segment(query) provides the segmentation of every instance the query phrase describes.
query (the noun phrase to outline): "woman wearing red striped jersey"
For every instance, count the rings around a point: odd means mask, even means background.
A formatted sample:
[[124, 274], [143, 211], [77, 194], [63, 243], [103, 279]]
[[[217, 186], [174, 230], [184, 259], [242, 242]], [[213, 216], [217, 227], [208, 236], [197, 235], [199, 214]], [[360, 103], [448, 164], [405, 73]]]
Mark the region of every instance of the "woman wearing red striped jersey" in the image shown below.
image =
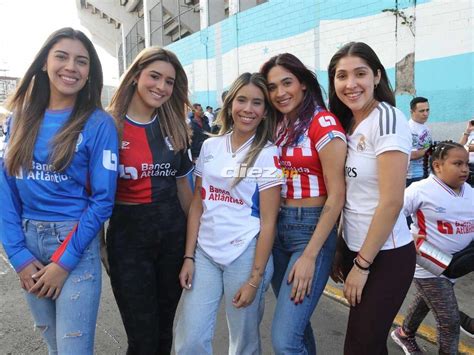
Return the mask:
[[404, 114], [394, 107], [395, 99], [385, 69], [374, 51], [366, 43], [352, 42], [342, 47], [331, 59], [328, 70], [329, 78], [329, 97], [330, 109], [339, 117], [347, 132], [348, 153], [346, 163], [346, 201], [343, 212], [344, 240], [340, 244], [346, 256], [333, 277], [337, 280], [345, 279], [344, 294], [351, 305], [344, 348], [344, 355], [387, 354], [386, 339], [392, 323], [409, 288], [415, 267], [415, 248], [404, 217], [401, 212], [409, 156], [411, 148], [410, 131]]
[[282, 204], [278, 219], [278, 232], [273, 249], [274, 265], [275, 270], [272, 283], [277, 299], [277, 303], [272, 328], [272, 344], [276, 354], [316, 354], [316, 346], [310, 319], [325, 286], [329, 275], [336, 245], [335, 225], [344, 203], [345, 188], [344, 179], [344, 164], [346, 153], [345, 133], [337, 118], [326, 110], [320, 87], [315, 74], [305, 67], [299, 59], [292, 54], [284, 53], [270, 59], [261, 67], [261, 72], [267, 79], [271, 101], [279, 112], [279, 124], [276, 143], [280, 151], [280, 163], [287, 181], [282, 190]]
[[140, 52], [124, 76], [111, 102], [109, 109], [117, 121], [121, 133], [120, 174], [115, 205], [107, 233], [107, 245], [111, 282], [128, 338], [128, 354], [170, 354], [172, 344], [172, 325], [181, 290], [178, 277], [183, 258], [186, 229], [186, 217], [192, 196], [187, 176], [193, 169], [188, 152], [189, 138], [185, 107], [190, 106], [187, 95], [188, 83], [186, 75], [178, 59], [172, 52], [156, 47], [151, 47]]

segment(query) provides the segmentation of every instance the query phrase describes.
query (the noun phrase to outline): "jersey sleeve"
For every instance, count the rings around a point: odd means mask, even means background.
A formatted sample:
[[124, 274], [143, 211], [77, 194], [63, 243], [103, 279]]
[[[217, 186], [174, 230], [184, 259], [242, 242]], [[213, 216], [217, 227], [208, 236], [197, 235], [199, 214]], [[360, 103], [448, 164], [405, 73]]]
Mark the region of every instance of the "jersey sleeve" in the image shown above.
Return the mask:
[[410, 216], [416, 213], [416, 211], [420, 208], [421, 204], [421, 200], [419, 191], [419, 187], [420, 183], [416, 182], [410, 185], [409, 187], [405, 189], [404, 198], [403, 212], [406, 217]]
[[374, 144], [374, 149], [376, 156], [387, 151], [400, 151], [409, 155], [412, 149], [412, 138], [408, 123], [403, 113], [394, 107], [384, 102], [382, 102], [375, 108], [377, 116], [374, 122], [372, 133], [372, 137]]
[[189, 147], [180, 152], [180, 165], [177, 172], [176, 177], [176, 178], [180, 178], [185, 176], [192, 172], [194, 168], [191, 159], [191, 152]]
[[346, 142], [346, 136], [343, 128], [336, 116], [331, 113], [327, 111], [321, 111], [316, 114], [313, 119], [310, 126], [308, 134], [312, 141], [312, 144], [314, 144], [315, 148], [318, 152], [327, 144], [332, 140], [336, 138], [339, 138]]
[[77, 227], [72, 231], [61, 245], [54, 253], [51, 260], [62, 266], [69, 271], [73, 269], [79, 262], [84, 251], [90, 243], [97, 235], [103, 224], [110, 216], [112, 212], [118, 175], [118, 135], [114, 124], [112, 118], [104, 113], [98, 113], [103, 116], [100, 120], [88, 122], [84, 130], [84, 135], [88, 137], [89, 153], [89, 175], [90, 193], [88, 206], [84, 211], [79, 219]]
[[199, 177], [202, 177], [204, 164], [203, 161], [204, 158], [206, 154], [206, 148], [209, 141], [212, 141], [212, 139], [207, 139], [209, 140], [204, 141], [201, 147], [201, 149], [198, 157], [196, 161], [195, 169], [194, 170], [194, 174]]
[[[30, 263], [36, 259], [27, 248], [21, 222], [22, 209], [21, 202], [14, 177], [8, 175], [5, 168], [3, 159], [0, 159], [0, 239], [11, 264], [18, 273]], [[6, 142], [8, 142], [10, 129], [7, 128]], [[9, 119], [8, 124], [9, 126], [13, 120]]]
[[254, 170], [259, 173], [256, 178], [259, 192], [272, 187], [284, 184], [284, 181], [282, 171], [280, 166], [279, 159], [278, 148], [273, 145], [269, 145], [263, 148], [255, 162], [254, 167], [259, 169]]

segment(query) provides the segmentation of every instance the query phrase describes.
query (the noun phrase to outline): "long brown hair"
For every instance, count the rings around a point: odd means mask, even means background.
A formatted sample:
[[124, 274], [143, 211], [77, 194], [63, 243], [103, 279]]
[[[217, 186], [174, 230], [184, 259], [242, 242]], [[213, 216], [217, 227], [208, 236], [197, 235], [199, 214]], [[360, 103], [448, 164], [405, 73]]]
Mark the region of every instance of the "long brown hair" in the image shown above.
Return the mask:
[[187, 148], [189, 142], [190, 130], [186, 122], [186, 109], [191, 106], [188, 97], [188, 80], [184, 70], [176, 55], [171, 51], [158, 47], [149, 47], [141, 51], [137, 56], [122, 78], [118, 88], [113, 96], [109, 106], [107, 109], [112, 115], [116, 121], [121, 137], [123, 130], [123, 120], [125, 116], [136, 89], [134, 82], [138, 77], [142, 70], [155, 61], [163, 61], [171, 64], [175, 68], [176, 76], [171, 97], [162, 105], [154, 111], [158, 115], [163, 136], [167, 136], [176, 152]]
[[33, 157], [34, 147], [41, 124], [44, 113], [49, 103], [50, 95], [50, 85], [47, 73], [42, 70], [52, 47], [62, 39], [70, 39], [79, 40], [88, 51], [90, 63], [88, 80], [82, 89], [78, 92], [73, 109], [68, 120], [53, 138], [52, 143], [52, 151], [50, 155], [49, 162], [56, 171], [64, 171], [73, 159], [78, 137], [89, 117], [98, 108], [102, 108], [100, 99], [103, 82], [102, 67], [96, 51], [91, 41], [81, 31], [70, 28], [62, 28], [51, 34], [41, 48], [23, 77], [17, 89], [9, 99], [7, 107], [13, 114], [12, 130], [5, 162], [7, 173], [14, 176], [19, 173], [21, 168], [30, 169]]
[[[223, 135], [231, 132], [233, 128], [233, 120], [231, 112], [232, 108], [232, 104], [240, 89], [244, 86], [252, 84], [259, 88], [264, 95], [265, 101], [265, 116], [257, 128], [255, 136], [250, 148], [241, 164], [245, 164], [248, 168], [252, 167], [262, 149], [267, 145], [269, 141], [273, 141], [276, 128], [276, 111], [270, 101], [266, 80], [262, 74], [258, 73], [249, 73], [247, 72], [240, 75], [233, 83], [225, 97], [222, 108], [219, 112], [217, 120], [221, 125], [219, 135]], [[237, 185], [244, 177], [239, 177], [234, 180], [233, 186]]]
[[331, 112], [337, 116], [341, 122], [345, 130], [349, 130], [352, 117], [352, 112], [336, 95], [334, 82], [335, 78], [336, 68], [339, 62], [342, 58], [350, 56], [357, 57], [365, 61], [370, 68], [375, 77], [380, 70], [381, 76], [380, 81], [374, 90], [374, 98], [378, 101], [384, 101], [395, 107], [395, 97], [385, 69], [380, 60], [372, 48], [364, 42], [349, 42], [339, 49], [333, 56], [330, 61], [328, 69], [329, 83], [329, 104]]

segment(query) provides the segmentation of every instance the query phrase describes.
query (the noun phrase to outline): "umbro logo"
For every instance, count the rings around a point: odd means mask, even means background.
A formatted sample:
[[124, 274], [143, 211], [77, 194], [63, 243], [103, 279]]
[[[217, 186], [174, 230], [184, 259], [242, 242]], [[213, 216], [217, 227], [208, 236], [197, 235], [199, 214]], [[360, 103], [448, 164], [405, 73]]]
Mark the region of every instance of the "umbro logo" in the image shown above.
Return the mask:
[[436, 213], [446, 213], [446, 208], [442, 207], [436, 207], [435, 210]]
[[130, 142], [122, 140], [121, 147], [122, 150], [126, 150], [130, 149], [129, 144], [130, 146]]

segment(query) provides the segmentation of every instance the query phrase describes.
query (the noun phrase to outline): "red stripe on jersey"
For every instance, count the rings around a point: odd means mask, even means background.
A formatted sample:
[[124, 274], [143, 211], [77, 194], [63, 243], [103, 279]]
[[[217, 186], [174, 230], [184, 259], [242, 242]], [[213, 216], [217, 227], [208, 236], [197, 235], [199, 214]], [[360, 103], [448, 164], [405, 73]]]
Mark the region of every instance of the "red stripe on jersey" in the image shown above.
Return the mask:
[[417, 210], [416, 215], [417, 215], [417, 219], [419, 230], [419, 234], [422, 235], [426, 236], [427, 235], [426, 226], [426, 222], [425, 217], [422, 211], [421, 210]]
[[51, 258], [52, 261], [58, 263], [61, 257], [64, 253], [67, 247], [67, 246], [78, 227], [78, 224], [76, 224], [72, 230], [69, 233], [63, 242], [60, 246], [60, 247], [56, 249]]
[[[116, 197], [117, 201], [124, 201], [138, 203], [152, 203], [152, 185], [151, 176], [145, 177], [141, 177], [142, 172], [141, 169], [142, 164], [153, 164], [153, 159], [151, 150], [147, 139], [146, 130], [128, 123], [124, 122], [123, 141], [129, 142], [128, 149], [120, 148], [120, 165], [124, 166], [126, 176], [119, 178], [118, 183]], [[126, 169], [129, 167], [136, 167], [137, 173], [137, 179], [130, 178]]]

